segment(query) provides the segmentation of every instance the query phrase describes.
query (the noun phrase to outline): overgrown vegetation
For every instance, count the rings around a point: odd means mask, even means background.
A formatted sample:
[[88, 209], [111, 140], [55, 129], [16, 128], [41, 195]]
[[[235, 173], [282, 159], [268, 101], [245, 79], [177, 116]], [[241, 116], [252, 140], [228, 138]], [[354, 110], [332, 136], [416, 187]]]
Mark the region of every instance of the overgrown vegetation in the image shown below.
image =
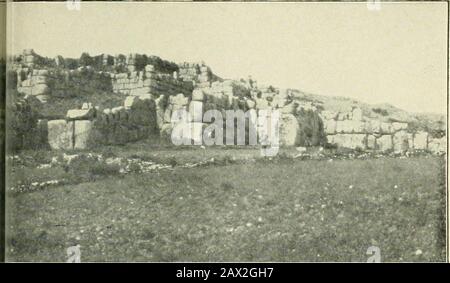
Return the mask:
[[383, 116], [388, 116], [389, 114], [389, 113], [386, 109], [376, 108], [372, 108], [372, 111], [375, 113], [379, 114]]

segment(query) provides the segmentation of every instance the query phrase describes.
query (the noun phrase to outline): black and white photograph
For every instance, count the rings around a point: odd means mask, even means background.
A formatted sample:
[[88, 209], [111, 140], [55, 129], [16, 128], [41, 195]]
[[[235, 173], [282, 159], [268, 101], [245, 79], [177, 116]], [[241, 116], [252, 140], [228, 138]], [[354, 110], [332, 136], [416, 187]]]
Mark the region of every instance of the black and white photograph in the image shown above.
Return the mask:
[[[179, 2], [114, 1], [7, 2], [2, 12], [7, 26], [0, 33], [6, 40], [1, 48], [2, 104], [5, 198], [4, 249], [6, 262], [84, 263], [89, 262], [212, 262], [284, 263], [299, 262], [362, 262], [367, 263], [448, 262], [447, 206], [448, 46], [448, 2], [384, 2], [375, 0], [354, 2]], [[182, 270], [175, 276], [208, 278], [212, 274]]]

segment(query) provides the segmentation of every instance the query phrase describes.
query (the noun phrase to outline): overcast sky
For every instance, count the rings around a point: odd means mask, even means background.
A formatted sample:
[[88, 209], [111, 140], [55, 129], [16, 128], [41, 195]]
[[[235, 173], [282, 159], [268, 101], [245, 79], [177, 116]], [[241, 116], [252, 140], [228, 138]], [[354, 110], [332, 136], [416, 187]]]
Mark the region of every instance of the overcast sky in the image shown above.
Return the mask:
[[369, 11], [365, 3], [141, 3], [136, 2], [120, 3], [81, 3], [81, 11], [68, 10], [65, 3], [12, 3], [12, 18], [10, 48], [14, 53], [20, 53], [23, 48], [32, 48], [39, 54], [52, 57], [58, 54], [68, 57], [79, 57], [82, 52], [89, 52], [92, 56], [102, 53], [115, 54], [132, 52], [158, 56], [175, 62], [188, 61], [204, 61], [222, 78], [247, 78], [249, 74], [261, 84], [269, 84], [284, 88], [295, 88], [318, 94], [350, 97], [370, 103], [389, 103], [409, 111], [446, 113], [447, 38], [447, 8], [445, 3], [382, 3], [381, 11]]

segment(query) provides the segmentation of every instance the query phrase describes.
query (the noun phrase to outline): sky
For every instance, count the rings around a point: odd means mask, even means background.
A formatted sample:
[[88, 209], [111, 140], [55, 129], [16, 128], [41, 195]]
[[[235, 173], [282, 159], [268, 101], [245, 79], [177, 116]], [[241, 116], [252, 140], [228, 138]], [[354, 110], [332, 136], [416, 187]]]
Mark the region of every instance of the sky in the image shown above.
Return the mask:
[[294, 88], [317, 94], [349, 97], [369, 103], [388, 103], [412, 112], [425, 112], [446, 113], [447, 89], [447, 7], [445, 2], [382, 3], [380, 11], [368, 10], [366, 3], [171, 3], [146, 2], [81, 3], [80, 10], [69, 10], [64, 3], [19, 3], [11, 4], [9, 27], [8, 52], [19, 53], [26, 48], [32, 48], [39, 54], [50, 57], [61, 55], [65, 57], [79, 57], [83, 51], [93, 55], [104, 53], [113, 55], [135, 53], [159, 56], [164, 59], [176, 62], [188, 61], [192, 62], [203, 61], [212, 68], [213, 72], [223, 78], [246, 78], [250, 75], [261, 84], [268, 84], [283, 88]]

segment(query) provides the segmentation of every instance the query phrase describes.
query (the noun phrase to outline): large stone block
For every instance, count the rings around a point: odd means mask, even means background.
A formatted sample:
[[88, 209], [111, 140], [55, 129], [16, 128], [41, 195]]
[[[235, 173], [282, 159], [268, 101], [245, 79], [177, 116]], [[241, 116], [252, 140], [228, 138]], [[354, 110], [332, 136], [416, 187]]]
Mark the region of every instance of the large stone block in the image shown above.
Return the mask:
[[50, 91], [49, 87], [45, 84], [37, 84], [32, 87], [31, 92], [32, 95], [41, 95], [48, 94]]
[[337, 121], [333, 120], [323, 120], [324, 130], [326, 134], [335, 134], [336, 132]]
[[92, 128], [93, 123], [92, 121], [84, 120], [76, 120], [78, 121], [74, 121], [74, 148], [77, 149], [84, 149], [91, 148], [95, 146], [95, 143], [93, 131], [94, 131], [93, 126]]
[[362, 110], [358, 107], [357, 107], [352, 110], [352, 120], [357, 121], [362, 121], [363, 119], [363, 114]]
[[293, 146], [298, 145], [300, 138], [300, 128], [297, 120], [295, 116], [291, 114], [282, 114], [281, 116], [280, 127], [280, 144], [282, 145], [289, 146]]
[[48, 143], [52, 149], [62, 149], [66, 150], [68, 149], [72, 149], [73, 145], [73, 140], [74, 122], [70, 121], [68, 122], [65, 120], [51, 120], [47, 122], [48, 136]]
[[203, 102], [199, 101], [191, 101], [191, 103], [189, 105], [189, 115], [190, 121], [195, 122], [202, 122], [203, 118], [204, 111]]
[[429, 133], [421, 131], [423, 132], [419, 132], [415, 133], [413, 141], [414, 149], [425, 150], [428, 148], [428, 134]]
[[192, 100], [195, 101], [204, 101], [205, 99], [205, 95], [203, 91], [204, 90], [198, 89], [194, 89], [192, 93]]
[[381, 151], [385, 151], [392, 150], [393, 148], [392, 136], [390, 135], [383, 135], [379, 137], [378, 137], [376, 141], [376, 145], [377, 149]]
[[336, 112], [324, 110], [320, 113], [320, 117], [324, 120], [336, 120], [337, 118], [337, 114]]
[[428, 149], [432, 152], [437, 154], [440, 153], [445, 153], [447, 150], [447, 141], [445, 136], [441, 138], [439, 138], [431, 139], [428, 144]]
[[174, 105], [183, 106], [187, 106], [189, 101], [188, 97], [185, 97], [184, 94], [180, 93], [174, 96], [170, 96], [169, 101], [170, 104]]
[[337, 146], [353, 149], [359, 148], [361, 149], [365, 149], [366, 147], [366, 135], [364, 134], [338, 134], [334, 135], [330, 135], [326, 137], [329, 143], [339, 145]]
[[368, 133], [380, 133], [381, 131], [381, 121], [377, 120], [370, 120], [365, 123], [365, 132]]
[[410, 139], [408, 133], [405, 131], [402, 130], [397, 132], [393, 135], [393, 147], [395, 152], [405, 151], [409, 149], [409, 141]]
[[93, 119], [95, 114], [95, 108], [91, 108], [87, 109], [74, 109], [68, 110], [66, 117], [67, 119], [72, 120], [86, 120]]
[[368, 136], [367, 134], [367, 149], [372, 149], [372, 150], [376, 149], [376, 137], [373, 135], [369, 134]]
[[385, 122], [381, 122], [380, 125], [380, 133], [386, 134], [390, 134], [394, 132], [393, 131], [392, 124], [390, 123]]
[[406, 130], [408, 126], [408, 124], [406, 123], [397, 122], [393, 122], [392, 125], [392, 130], [395, 131]]
[[341, 121], [337, 121], [336, 126], [336, 132], [339, 133], [365, 133], [365, 123], [361, 121], [345, 120]]

